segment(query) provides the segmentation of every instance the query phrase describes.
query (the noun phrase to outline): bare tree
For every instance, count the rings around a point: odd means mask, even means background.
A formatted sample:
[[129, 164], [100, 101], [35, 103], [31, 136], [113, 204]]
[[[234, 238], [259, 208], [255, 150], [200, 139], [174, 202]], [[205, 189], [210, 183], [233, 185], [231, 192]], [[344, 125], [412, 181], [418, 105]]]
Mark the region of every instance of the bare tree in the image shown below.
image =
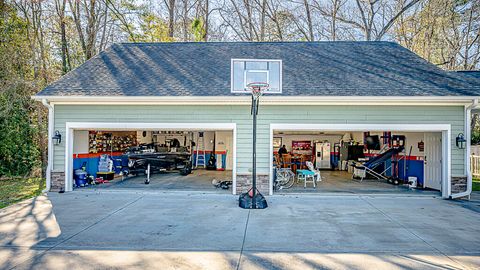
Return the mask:
[[308, 0], [304, 0], [305, 11], [307, 20], [308, 30], [309, 35], [307, 36], [309, 37], [308, 40], [310, 41], [314, 41], [314, 37], [312, 21], [310, 8], [310, 4], [309, 4]]
[[454, 70], [469, 70], [477, 68], [480, 60], [480, 2], [472, 0], [462, 2], [458, 2], [447, 0], [426, 0], [414, 9], [406, 16], [402, 15], [396, 23], [393, 32], [397, 41], [404, 46], [420, 55], [427, 60], [445, 69]]
[[265, 41], [265, 37], [266, 17], [267, 0], [262, 0], [260, 4], [259, 4], [261, 8], [260, 13], [260, 41]]
[[254, 41], [254, 32], [253, 28], [255, 24], [253, 21], [253, 17], [251, 4], [250, 0], [229, 0], [228, 4], [223, 5], [219, 10], [219, 14], [224, 22], [225, 22], [236, 35], [240, 40]]
[[[331, 31], [333, 40], [337, 40], [337, 26], [338, 22], [359, 30], [365, 40], [381, 40], [390, 30], [399, 17], [421, 0], [355, 0], [354, 5], [341, 0], [331, 0], [331, 6], [329, 9], [325, 7], [317, 0], [315, 6], [323, 16], [330, 18], [331, 22]], [[344, 10], [341, 10], [342, 6]]]
[[168, 36], [173, 39], [174, 35], [174, 30], [175, 16], [176, 4], [176, 0], [164, 0], [164, 2], [168, 10]]
[[337, 14], [339, 9], [342, 4], [342, 1], [340, 0], [332, 0], [331, 20], [331, 38], [334, 42], [337, 38], [337, 27], [336, 29]]
[[198, 1], [184, 0], [182, 0], [181, 4], [181, 10], [180, 14], [182, 22], [182, 27], [181, 31], [183, 36], [183, 40], [185, 41], [189, 41], [190, 39], [189, 35], [191, 24], [190, 26], [191, 21], [190, 14], [193, 9], [197, 4]]
[[87, 60], [94, 56], [98, 51], [97, 42], [99, 31], [102, 22], [106, 23], [106, 20], [102, 20], [103, 17], [108, 15], [104, 12], [109, 8], [101, 5], [108, 3], [94, 0], [68, 0], [69, 5], [78, 34], [79, 41], [82, 47], [85, 59]]
[[61, 48], [62, 70], [62, 74], [64, 74], [71, 70], [71, 65], [68, 52], [68, 48], [66, 34], [66, 20], [65, 16], [66, 4], [66, 0], [55, 0], [55, 7], [58, 18], [58, 22], [60, 31], [61, 41]]
[[275, 2], [277, 1], [272, 0], [272, 1], [267, 2], [267, 11], [266, 15], [272, 22], [274, 26], [275, 32], [274, 36], [275, 35], [279, 41], [283, 41], [284, 40], [283, 29], [281, 25], [281, 18], [279, 10], [280, 8], [279, 4]]
[[[118, 21], [123, 29], [123, 31], [127, 32], [129, 38], [132, 42], [136, 42], [136, 38], [134, 33], [134, 29], [132, 28], [131, 24], [127, 19], [127, 11], [119, 9], [114, 1], [115, 0], [105, 0], [105, 5], [111, 13], [112, 13], [116, 20], [113, 21], [119, 20]], [[111, 36], [111, 32], [110, 34], [107, 34], [107, 36]]]
[[205, 1], [204, 8], [204, 22], [203, 20], [204, 28], [204, 41], [208, 41], [209, 29], [210, 19], [209, 21], [210, 11], [210, 5], [209, 7], [210, 0], [203, 0]]

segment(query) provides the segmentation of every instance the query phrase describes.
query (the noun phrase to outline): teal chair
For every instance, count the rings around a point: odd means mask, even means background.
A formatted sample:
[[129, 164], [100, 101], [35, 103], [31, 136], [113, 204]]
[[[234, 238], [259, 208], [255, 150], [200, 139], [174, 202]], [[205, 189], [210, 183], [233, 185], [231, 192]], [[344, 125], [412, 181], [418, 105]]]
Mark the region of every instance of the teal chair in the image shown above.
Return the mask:
[[309, 170], [305, 170], [301, 169], [302, 170], [297, 170], [297, 179], [299, 182], [302, 181], [304, 182], [304, 188], [308, 187], [307, 186], [307, 182], [311, 182], [312, 183], [314, 188], [316, 188], [316, 176], [315, 172]]

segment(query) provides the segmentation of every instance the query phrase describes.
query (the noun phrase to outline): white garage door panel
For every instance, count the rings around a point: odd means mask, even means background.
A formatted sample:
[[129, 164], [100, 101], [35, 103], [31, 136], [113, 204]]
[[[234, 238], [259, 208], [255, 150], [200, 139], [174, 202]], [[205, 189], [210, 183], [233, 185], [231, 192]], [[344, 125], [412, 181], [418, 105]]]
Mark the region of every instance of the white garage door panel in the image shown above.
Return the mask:
[[437, 132], [435, 133], [425, 133], [425, 148], [424, 171], [424, 187], [439, 190], [441, 190], [442, 182], [442, 142], [442, 134]]

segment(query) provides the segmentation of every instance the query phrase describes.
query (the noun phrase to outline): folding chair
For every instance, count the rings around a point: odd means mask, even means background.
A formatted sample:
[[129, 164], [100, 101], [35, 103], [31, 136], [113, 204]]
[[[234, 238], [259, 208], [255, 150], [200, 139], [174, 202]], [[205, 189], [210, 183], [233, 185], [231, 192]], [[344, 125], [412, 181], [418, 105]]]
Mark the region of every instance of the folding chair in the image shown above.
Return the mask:
[[316, 182], [321, 181], [322, 181], [321, 175], [319, 170], [315, 169], [313, 163], [309, 161], [306, 161], [306, 165], [309, 170], [313, 172], [314, 172], [314, 178]]

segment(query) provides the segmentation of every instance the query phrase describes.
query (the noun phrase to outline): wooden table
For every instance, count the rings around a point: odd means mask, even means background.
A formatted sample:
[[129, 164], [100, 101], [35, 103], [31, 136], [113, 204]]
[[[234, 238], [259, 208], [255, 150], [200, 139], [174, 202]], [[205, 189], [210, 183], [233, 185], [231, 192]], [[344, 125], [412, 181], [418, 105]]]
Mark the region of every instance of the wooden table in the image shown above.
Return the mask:
[[303, 162], [303, 156], [292, 156], [291, 159], [292, 166], [292, 170], [295, 174], [297, 170], [298, 169], [302, 169], [303, 167], [302, 160]]

